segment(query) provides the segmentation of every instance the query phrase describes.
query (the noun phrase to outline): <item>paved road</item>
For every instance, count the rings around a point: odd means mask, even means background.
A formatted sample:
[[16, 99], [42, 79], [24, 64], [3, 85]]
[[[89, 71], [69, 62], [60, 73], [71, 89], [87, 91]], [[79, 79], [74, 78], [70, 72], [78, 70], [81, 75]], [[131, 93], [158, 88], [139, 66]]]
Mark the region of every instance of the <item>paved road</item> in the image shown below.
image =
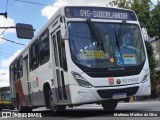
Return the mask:
[[[113, 112], [108, 112], [104, 111], [101, 105], [95, 105], [97, 104], [89, 105], [85, 105], [77, 107], [71, 108], [67, 108], [66, 111], [60, 112], [55, 115], [53, 115], [50, 111], [43, 108], [34, 109], [33, 112], [35, 114], [42, 115], [42, 117], [34, 118], [29, 118], [35, 120], [39, 120], [49, 119], [56, 120], [106, 120], [106, 116], [107, 118], [107, 120], [115, 120], [113, 119], [122, 120], [120, 119], [129, 120], [127, 119], [136, 120], [160, 120], [160, 103], [159, 101], [147, 101], [145, 102], [137, 102], [123, 103], [119, 103], [115, 111]], [[16, 118], [0, 118], [0, 119], [11, 120], [22, 120], [26, 118], [20, 118], [14, 117]], [[15, 110], [11, 112], [17, 113], [17, 110]], [[151, 117], [144, 117], [144, 115], [147, 115]], [[139, 116], [137, 117], [131, 117], [131, 115], [135, 116]], [[158, 115], [159, 117], [155, 117]], [[5, 112], [7, 112], [6, 110]], [[128, 117], [125, 117], [126, 116]]]

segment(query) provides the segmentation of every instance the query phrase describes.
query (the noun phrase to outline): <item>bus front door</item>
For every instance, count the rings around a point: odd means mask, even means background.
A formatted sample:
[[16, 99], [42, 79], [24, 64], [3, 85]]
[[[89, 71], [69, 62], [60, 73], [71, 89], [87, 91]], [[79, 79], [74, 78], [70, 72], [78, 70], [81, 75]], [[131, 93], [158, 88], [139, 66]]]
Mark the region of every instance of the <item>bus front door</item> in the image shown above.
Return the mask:
[[27, 95], [26, 101], [28, 105], [31, 105], [32, 104], [31, 100], [31, 96], [30, 92], [31, 90], [31, 86], [29, 85], [31, 85], [29, 81], [28, 74], [29, 74], [28, 65], [28, 54], [24, 59], [23, 57], [24, 64], [23, 62], [24, 66], [24, 79], [26, 82], [26, 87], [27, 91], [24, 91], [28, 93], [26, 93]]
[[54, 56], [53, 54], [55, 60], [54, 64], [55, 68], [53, 68], [54, 70], [54, 76], [56, 76], [57, 85], [56, 88], [56, 95], [57, 101], [58, 103], [62, 103], [63, 101], [63, 103], [67, 102], [67, 96], [65, 86], [65, 80], [64, 75], [65, 69], [63, 63], [64, 65], [65, 60], [63, 58], [65, 57], [63, 57], [64, 55], [62, 54], [66, 54], [63, 51], [64, 47], [63, 49], [64, 45], [63, 47], [64, 42], [63, 44], [64, 41], [62, 41], [61, 36], [60, 29], [58, 29], [51, 35], [52, 37], [54, 53], [53, 51]]

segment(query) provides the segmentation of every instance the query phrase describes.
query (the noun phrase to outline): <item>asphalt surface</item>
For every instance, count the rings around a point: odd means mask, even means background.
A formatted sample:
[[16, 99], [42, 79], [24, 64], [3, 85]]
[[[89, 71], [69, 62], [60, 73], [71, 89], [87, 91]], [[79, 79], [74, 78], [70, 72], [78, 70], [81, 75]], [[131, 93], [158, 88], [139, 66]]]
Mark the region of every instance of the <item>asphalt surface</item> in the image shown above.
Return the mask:
[[[107, 120], [131, 120], [160, 120], [160, 101], [156, 100], [149, 100], [151, 101], [138, 102], [120, 103], [118, 105], [115, 111], [111, 112], [107, 112], [99, 105], [94, 104], [92, 105], [84, 105], [72, 108], [67, 108], [65, 111], [54, 114], [52, 113], [44, 107], [42, 108], [34, 109], [32, 113], [18, 113], [18, 111], [17, 110], [11, 111], [12, 117], [0, 117], [0, 119], [9, 120], [22, 120], [26, 119], [41, 120], [46, 120], [50, 119], [55, 120]], [[6, 110], [2, 112], [4, 113], [5, 112], [11, 112], [7, 110]], [[27, 115], [30, 115], [29, 119], [28, 117], [27, 119]], [[19, 115], [19, 117], [16, 117], [16, 115]], [[36, 116], [37, 114], [37, 118]]]

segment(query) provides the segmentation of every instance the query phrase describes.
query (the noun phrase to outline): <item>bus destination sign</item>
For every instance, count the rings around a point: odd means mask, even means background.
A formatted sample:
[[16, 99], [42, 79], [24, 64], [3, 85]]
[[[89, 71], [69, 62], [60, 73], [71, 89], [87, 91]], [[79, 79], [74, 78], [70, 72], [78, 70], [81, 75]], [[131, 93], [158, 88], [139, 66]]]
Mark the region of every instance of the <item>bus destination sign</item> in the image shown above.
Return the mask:
[[110, 8], [98, 7], [66, 7], [65, 9], [65, 13], [66, 17], [71, 18], [86, 18], [101, 19], [105, 19], [120, 20], [127, 20], [136, 21], [137, 19], [133, 11], [129, 11], [121, 9]]

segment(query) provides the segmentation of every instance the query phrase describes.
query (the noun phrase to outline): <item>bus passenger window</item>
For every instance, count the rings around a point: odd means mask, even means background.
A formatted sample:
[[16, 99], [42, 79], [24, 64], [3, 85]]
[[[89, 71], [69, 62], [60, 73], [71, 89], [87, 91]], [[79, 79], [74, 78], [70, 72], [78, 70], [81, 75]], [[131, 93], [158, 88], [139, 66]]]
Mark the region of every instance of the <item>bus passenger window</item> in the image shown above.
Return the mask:
[[14, 64], [12, 64], [10, 68], [10, 76], [12, 77], [10, 77], [12, 81], [15, 80], [14, 75]]
[[32, 71], [38, 67], [39, 65], [39, 43], [37, 39], [36, 42], [31, 46], [30, 51], [30, 62], [31, 60], [30, 65], [30, 70], [32, 70]]
[[17, 80], [17, 62], [15, 62], [14, 65], [14, 79]]
[[61, 60], [60, 58], [61, 62], [60, 62], [62, 67], [66, 72], [68, 68], [67, 67], [66, 53], [65, 48], [65, 44], [64, 40], [62, 40], [60, 31], [58, 31], [57, 34], [57, 41], [60, 41], [58, 42], [59, 46], [59, 52], [62, 52], [58, 54], [62, 56], [60, 56]]
[[20, 62], [18, 58], [17, 63], [17, 79], [21, 78], [20, 77]]
[[40, 54], [40, 64], [42, 65], [47, 62], [49, 61], [50, 55], [50, 50], [49, 46], [50, 48], [49, 43], [49, 32], [47, 28], [47, 32], [46, 30], [40, 37], [40, 44], [39, 48]]
[[60, 31], [58, 31], [57, 34], [57, 38], [58, 48], [59, 54], [60, 66], [62, 69], [62, 55], [61, 42], [61, 38]]
[[22, 78], [23, 76], [23, 61], [22, 56], [19, 61], [19, 77]]
[[58, 68], [59, 65], [58, 58], [58, 54], [56, 41], [56, 37], [55, 34], [52, 38], [53, 40], [54, 52], [55, 59], [55, 63]]

